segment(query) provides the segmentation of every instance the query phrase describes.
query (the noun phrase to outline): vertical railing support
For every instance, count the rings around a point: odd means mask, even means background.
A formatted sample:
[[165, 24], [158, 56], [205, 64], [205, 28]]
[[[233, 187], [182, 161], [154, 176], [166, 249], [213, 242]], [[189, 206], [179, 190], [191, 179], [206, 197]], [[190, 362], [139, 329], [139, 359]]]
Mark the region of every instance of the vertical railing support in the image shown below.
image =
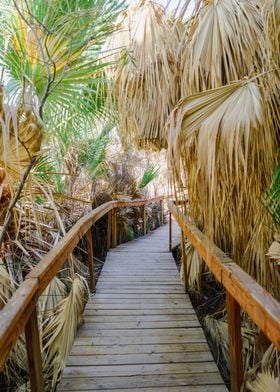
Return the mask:
[[172, 249], [172, 216], [170, 211], [169, 213], [169, 250], [171, 253]]
[[145, 203], [142, 207], [142, 211], [143, 225], [143, 235], [146, 235], [147, 231], [147, 221], [146, 212], [146, 208]]
[[93, 292], [95, 289], [95, 279], [94, 264], [93, 245], [91, 229], [89, 229], [86, 233], [87, 248], [88, 256], [88, 260], [89, 280], [89, 287], [91, 292]]
[[38, 326], [37, 312], [35, 307], [25, 327], [25, 333], [27, 353], [29, 370], [29, 374], [31, 389], [32, 392], [44, 392], [45, 390], [43, 374], [42, 363], [41, 351], [39, 331]]
[[185, 245], [185, 238], [183, 230], [181, 230], [181, 241], [182, 259], [182, 263], [184, 276], [184, 280], [185, 292], [187, 293], [189, 288], [188, 284], [189, 280], [189, 274], [187, 262], [187, 257]]
[[117, 219], [116, 208], [113, 208], [111, 212], [111, 222], [112, 238], [111, 247], [113, 248], [117, 247]]
[[112, 227], [111, 229], [112, 221], [112, 215], [111, 211], [108, 212], [107, 223], [107, 250], [109, 250], [111, 246], [111, 237]]
[[229, 337], [230, 368], [231, 386], [231, 392], [240, 392], [243, 381], [242, 349], [241, 323], [240, 307], [233, 297], [227, 292], [226, 298], [227, 306], [228, 333]]
[[160, 200], [160, 225], [162, 226], [164, 223], [164, 207], [163, 200]]

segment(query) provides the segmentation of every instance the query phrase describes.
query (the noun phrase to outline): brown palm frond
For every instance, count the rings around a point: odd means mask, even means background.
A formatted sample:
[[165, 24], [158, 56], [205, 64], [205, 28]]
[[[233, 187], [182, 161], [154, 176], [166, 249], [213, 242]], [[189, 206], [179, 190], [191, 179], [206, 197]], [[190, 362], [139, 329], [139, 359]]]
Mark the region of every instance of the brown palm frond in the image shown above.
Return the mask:
[[87, 285], [85, 281], [82, 277], [75, 275], [72, 281], [72, 285], [69, 295], [58, 304], [55, 311], [46, 322], [43, 327], [43, 339], [44, 345], [43, 350], [45, 354], [45, 361], [44, 368], [50, 382], [51, 388], [54, 388], [59, 378], [64, 367], [75, 337], [78, 326], [82, 323], [83, 317], [83, 312], [85, 297], [88, 291]]
[[[277, 147], [275, 129], [268, 126], [264, 106], [263, 91], [254, 80], [244, 80], [188, 97], [180, 101], [170, 116], [167, 124], [168, 144], [168, 157], [170, 169], [177, 184], [183, 183], [188, 189], [191, 213], [197, 225], [206, 232], [215, 243], [230, 255], [260, 282], [264, 284], [264, 256], [270, 242], [272, 233], [269, 227], [269, 218], [264, 214], [259, 198], [263, 191], [269, 186], [277, 160]], [[247, 222], [241, 226], [240, 222]]]
[[204, 3], [205, 5], [200, 10], [192, 22], [182, 58], [182, 96], [193, 94], [206, 90], [218, 87], [252, 74], [255, 70], [256, 64], [261, 57], [261, 51], [263, 38], [262, 25], [262, 21], [260, 14], [250, 1], [228, 0], [211, 0]]
[[[191, 292], [201, 292], [201, 275], [203, 268], [203, 263], [201, 258], [196, 250], [189, 241], [186, 241], [185, 247], [186, 247], [187, 264], [188, 272], [188, 287]], [[184, 282], [184, 268], [183, 263], [181, 264], [180, 273], [181, 281]]]
[[106, 45], [106, 50], [113, 50], [113, 59], [117, 62], [116, 66], [108, 71], [108, 75], [113, 82], [109, 86], [111, 97], [115, 97], [116, 107], [120, 118], [119, 131], [127, 146], [131, 140], [142, 147], [155, 145], [156, 149], [166, 145], [162, 132], [167, 116], [172, 109], [178, 98], [178, 75], [179, 37], [182, 26], [166, 16], [163, 8], [152, 1], [140, 1], [137, 5], [126, 10], [119, 18], [118, 23], [119, 31], [110, 37]]

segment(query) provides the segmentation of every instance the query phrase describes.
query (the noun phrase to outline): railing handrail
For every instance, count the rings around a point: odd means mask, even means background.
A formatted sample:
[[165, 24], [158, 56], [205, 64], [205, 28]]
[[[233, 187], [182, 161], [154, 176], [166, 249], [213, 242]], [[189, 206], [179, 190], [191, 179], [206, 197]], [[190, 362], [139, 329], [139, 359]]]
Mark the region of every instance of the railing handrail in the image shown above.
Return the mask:
[[42, 259], [29, 273], [1, 311], [0, 309], [0, 371], [6, 362], [10, 353], [21, 333], [22, 333], [36, 306], [38, 299], [51, 281], [59, 271], [80, 240], [100, 218], [116, 208], [144, 206], [151, 203], [164, 201], [165, 196], [160, 196], [149, 199], [119, 200], [109, 201], [96, 208], [76, 222], [73, 226], [52, 250], [47, 253]]
[[176, 220], [182, 231], [185, 237], [187, 237], [209, 268], [217, 280], [223, 285], [227, 292], [227, 304], [229, 324], [229, 336], [231, 364], [232, 391], [239, 391], [241, 379], [236, 380], [237, 374], [242, 372], [241, 346], [241, 336], [240, 307], [244, 310], [271, 342], [280, 350], [280, 304], [276, 299], [218, 247], [193, 224], [189, 222], [188, 217], [181, 212], [173, 201], [169, 201], [168, 204], [169, 211]]

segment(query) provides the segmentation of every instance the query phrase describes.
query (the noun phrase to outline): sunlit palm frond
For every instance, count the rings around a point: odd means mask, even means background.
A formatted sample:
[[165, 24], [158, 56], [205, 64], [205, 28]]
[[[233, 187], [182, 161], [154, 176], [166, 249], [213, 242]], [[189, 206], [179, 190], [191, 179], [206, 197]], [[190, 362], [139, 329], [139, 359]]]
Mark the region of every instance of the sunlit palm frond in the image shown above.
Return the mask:
[[49, 319], [44, 326], [43, 331], [44, 352], [46, 353], [45, 371], [49, 378], [51, 387], [54, 388], [59, 378], [64, 367], [75, 337], [78, 326], [81, 324], [85, 297], [88, 289], [84, 279], [76, 275], [73, 279], [69, 295], [58, 304], [54, 314]]
[[178, 58], [179, 36], [175, 22], [167, 18], [163, 9], [157, 3], [140, 1], [136, 6], [131, 7], [120, 16], [117, 22], [119, 31], [111, 36], [104, 47], [114, 52], [112, 59], [117, 62], [116, 66], [111, 68], [107, 76], [113, 81], [109, 86], [110, 93], [115, 99], [120, 121], [119, 130], [126, 145], [132, 140], [140, 146], [148, 146], [154, 145], [160, 148], [167, 145], [162, 133], [164, 124], [169, 113], [178, 99]]
[[190, 31], [182, 60], [183, 77], [182, 80], [182, 92], [183, 96], [218, 87], [252, 74], [255, 70], [258, 60], [261, 56], [263, 35], [262, 30], [260, 13], [248, 1], [228, 0], [211, 1], [206, 2], [195, 17], [191, 24]]

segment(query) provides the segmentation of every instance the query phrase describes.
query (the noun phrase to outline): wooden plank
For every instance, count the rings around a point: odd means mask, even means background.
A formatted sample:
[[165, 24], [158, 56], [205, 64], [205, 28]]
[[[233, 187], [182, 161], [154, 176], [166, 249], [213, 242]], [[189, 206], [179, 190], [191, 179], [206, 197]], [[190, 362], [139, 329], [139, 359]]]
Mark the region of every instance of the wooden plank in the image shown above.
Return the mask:
[[[93, 338], [87, 331], [84, 331], [82, 335], [78, 333], [77, 337], [73, 345], [85, 346], [90, 345], [120, 345], [128, 345], [133, 344], [137, 345], [156, 344], [173, 344], [198, 343], [205, 343], [206, 340], [203, 334], [195, 336], [190, 334], [167, 336], [151, 336], [147, 335], [143, 336], [129, 336], [131, 337], [124, 336], [120, 337], [112, 336], [97, 336]], [[90, 336], [84, 336], [88, 334]], [[188, 330], [191, 331], [191, 329]]]
[[[194, 386], [193, 385], [189, 386], [178, 386], [172, 387], [174, 386], [163, 387], [141, 388], [143, 387], [135, 388], [129, 388], [121, 389], [103, 389], [102, 387], [102, 391], [109, 392], [109, 391], [114, 392], [228, 392], [225, 386], [221, 385], [215, 385], [207, 386], [207, 390], [206, 391], [205, 386], [198, 385]], [[99, 388], [97, 389], [93, 386], [92, 386], [87, 389], [87, 391], [93, 391], [100, 390]], [[81, 391], [79, 383], [77, 387], [77, 391]], [[76, 385], [76, 383], [74, 380], [74, 385]]]
[[143, 330], [157, 328], [155, 329], [178, 328], [191, 328], [200, 326], [200, 325], [197, 319], [191, 320], [185, 320], [177, 321], [179, 320], [165, 321], [160, 322], [158, 321], [147, 321], [149, 322], [142, 321], [120, 322], [115, 322], [111, 321], [107, 322], [103, 321], [101, 322], [97, 320], [93, 317], [85, 317], [85, 323], [83, 326], [84, 329], [89, 330], [97, 330], [102, 328], [103, 330], [112, 329], [116, 330], [131, 329], [139, 329]]
[[[128, 388], [137, 388], [140, 386], [143, 388], [154, 387], [163, 388], [161, 387], [169, 388], [173, 386], [176, 388], [184, 386], [192, 388], [196, 385], [202, 387], [204, 392], [207, 392], [206, 387], [213, 385], [222, 385], [221, 375], [217, 372], [207, 373], [195, 373], [197, 374], [183, 372], [183, 374], [177, 374], [147, 375], [124, 377], [105, 377], [73, 378], [63, 379], [59, 389], [61, 391], [75, 391], [80, 392], [86, 390], [104, 390], [109, 389], [113, 390], [118, 388], [124, 392]], [[187, 390], [191, 392], [191, 389]]]
[[112, 232], [111, 237], [111, 246], [112, 248], [116, 248], [117, 244], [117, 218], [116, 209], [113, 209], [111, 212], [111, 228]]
[[125, 344], [121, 345], [104, 345], [94, 346], [90, 345], [86, 346], [74, 345], [71, 350], [71, 355], [83, 355], [87, 356], [94, 355], [109, 355], [132, 354], [174, 353], [197, 352], [204, 352], [209, 350], [208, 346], [206, 342], [191, 342], [186, 344], [182, 343], [178, 344], [147, 344], [137, 345], [133, 344], [129, 345]]
[[229, 337], [230, 368], [231, 388], [231, 392], [240, 392], [243, 381], [242, 350], [241, 324], [240, 306], [231, 295], [227, 292], [226, 300], [227, 304], [228, 333]]
[[44, 392], [45, 390], [43, 374], [42, 362], [40, 342], [37, 314], [36, 307], [32, 313], [26, 325], [25, 330], [26, 343], [28, 362], [28, 366], [30, 383], [32, 392]]
[[213, 360], [213, 358], [209, 351], [204, 352], [199, 351], [199, 352], [164, 353], [158, 354], [137, 354], [93, 355], [70, 355], [68, 362], [68, 366], [85, 366], [118, 365], [153, 364], [185, 363], [200, 362], [208, 362]]
[[233, 298], [238, 302], [241, 307], [263, 332], [272, 343], [280, 350], [280, 303], [276, 300], [249, 275], [236, 264], [198, 229], [196, 226], [189, 223], [188, 218], [178, 211], [173, 203], [168, 203], [168, 207], [184, 232], [185, 236], [189, 239], [217, 279], [226, 289]]
[[38, 283], [36, 279], [30, 279], [23, 282], [5, 306], [0, 312], [0, 369], [3, 369], [10, 352], [14, 346], [18, 338], [24, 329], [37, 303], [32, 299], [36, 298]]
[[157, 364], [123, 365], [91, 366], [73, 367], [75, 366], [66, 367], [63, 374], [64, 378], [72, 377], [106, 377], [110, 373], [110, 377], [119, 376], [117, 377], [126, 376], [133, 377], [131, 376], [150, 375], [176, 374], [185, 373], [214, 373], [216, 370], [216, 364], [212, 362], [200, 362], [168, 364]]
[[90, 229], [85, 233], [87, 244], [88, 260], [89, 280], [89, 287], [91, 292], [95, 290], [95, 279], [94, 266], [93, 249], [93, 245], [91, 229]]
[[183, 338], [187, 334], [189, 338], [194, 337], [202, 338], [201, 337], [205, 338], [203, 333], [200, 328], [190, 328], [187, 330], [184, 328], [179, 328], [159, 329], [155, 328], [149, 329], [125, 329], [117, 330], [113, 329], [109, 330], [95, 329], [94, 330], [85, 328], [83, 324], [78, 333], [78, 337], [82, 336], [83, 337], [120, 337], [118, 338], [127, 337], [138, 337], [136, 338], [143, 337], [155, 337], [159, 338], [164, 337], [166, 338], [171, 336], [175, 338], [178, 336]]
[[[192, 308], [192, 305], [189, 299], [182, 297], [170, 298], [169, 296], [163, 297], [150, 297], [150, 296], [142, 298], [135, 298], [129, 297], [123, 298], [116, 298], [111, 298], [106, 297], [100, 298], [101, 297], [93, 298], [88, 302], [87, 307], [91, 308], [96, 306], [94, 305], [111, 304], [116, 304], [120, 305], [129, 304], [139, 304], [144, 306], [149, 305], [184, 305], [184, 306], [188, 305]], [[148, 297], [149, 301], [145, 301]]]
[[190, 303], [180, 303], [176, 304], [171, 302], [166, 304], [162, 303], [163, 304], [155, 303], [100, 303], [99, 302], [93, 303], [92, 302], [87, 305], [86, 309], [107, 310], [139, 310], [137, 311], [142, 310], [155, 309], [153, 310], [168, 309], [172, 310], [176, 309], [185, 310], [192, 308]]
[[[95, 300], [114, 299], [146, 299], [150, 300], [157, 299], [166, 299], [167, 297], [166, 293], [160, 294], [144, 294], [140, 292], [136, 294], [119, 294], [115, 293], [111, 294], [100, 292], [98, 292], [94, 297]], [[179, 293], [177, 294], [169, 294], [168, 297], [169, 300], [175, 300], [180, 299], [189, 302], [189, 298], [183, 293]]]
[[194, 309], [192, 308], [188, 308], [184, 309], [180, 308], [176, 309], [172, 308], [160, 309], [157, 308], [153, 309], [143, 309], [139, 310], [138, 308], [136, 309], [101, 309], [91, 308], [93, 309], [88, 309], [86, 310], [86, 314], [91, 316], [98, 315], [137, 315], [135, 316], [142, 315], [176, 315], [195, 314]]
[[86, 322], [103, 323], [128, 323], [132, 322], [137, 323], [157, 322], [160, 328], [161, 322], [168, 322], [191, 321], [198, 321], [196, 316], [194, 312], [191, 314], [183, 314], [155, 315], [140, 315], [136, 316], [134, 315], [127, 315], [123, 316], [117, 315], [100, 315], [97, 313], [92, 316], [90, 316], [87, 312], [84, 318]]

